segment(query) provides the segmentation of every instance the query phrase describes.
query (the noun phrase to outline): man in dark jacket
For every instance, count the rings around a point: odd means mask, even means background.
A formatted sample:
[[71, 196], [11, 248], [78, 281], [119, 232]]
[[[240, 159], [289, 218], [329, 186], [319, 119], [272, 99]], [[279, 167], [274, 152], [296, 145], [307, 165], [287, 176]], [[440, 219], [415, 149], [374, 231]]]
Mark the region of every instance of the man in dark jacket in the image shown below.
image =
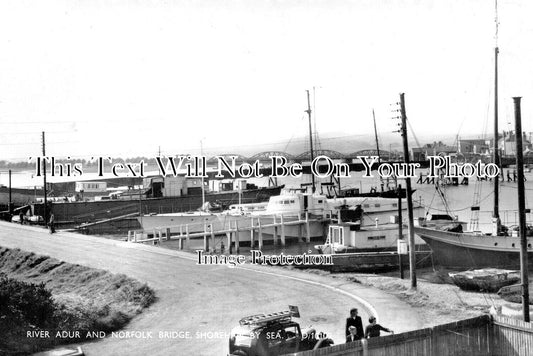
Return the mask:
[[359, 340], [360, 339], [363, 338], [364, 334], [362, 322], [361, 318], [358, 315], [358, 309], [353, 307], [350, 311], [350, 317], [346, 319], [346, 322], [345, 333], [347, 337], [350, 335], [350, 329], [349, 331], [350, 326], [354, 326], [356, 330], [355, 334]]

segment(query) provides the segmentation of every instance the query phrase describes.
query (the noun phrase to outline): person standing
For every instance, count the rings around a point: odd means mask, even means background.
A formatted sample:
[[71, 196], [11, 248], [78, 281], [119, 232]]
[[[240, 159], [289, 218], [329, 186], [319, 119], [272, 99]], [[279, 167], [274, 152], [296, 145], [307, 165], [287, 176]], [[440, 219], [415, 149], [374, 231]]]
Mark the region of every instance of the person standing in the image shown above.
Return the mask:
[[361, 317], [358, 316], [358, 309], [353, 307], [350, 311], [350, 317], [346, 319], [346, 322], [345, 333], [347, 337], [351, 335], [350, 328], [352, 325], [355, 329], [355, 334], [359, 340], [360, 339], [363, 338], [364, 334], [363, 328], [362, 321]]
[[376, 322], [376, 318], [372, 316], [369, 319], [369, 325], [367, 325], [364, 336], [366, 338], [379, 337], [380, 335], [380, 331], [384, 331], [393, 334], [395, 333], [391, 330], [382, 326]]
[[55, 220], [54, 218], [54, 214], [52, 213], [50, 214], [49, 225], [50, 232], [52, 235], [55, 231], [54, 220]]

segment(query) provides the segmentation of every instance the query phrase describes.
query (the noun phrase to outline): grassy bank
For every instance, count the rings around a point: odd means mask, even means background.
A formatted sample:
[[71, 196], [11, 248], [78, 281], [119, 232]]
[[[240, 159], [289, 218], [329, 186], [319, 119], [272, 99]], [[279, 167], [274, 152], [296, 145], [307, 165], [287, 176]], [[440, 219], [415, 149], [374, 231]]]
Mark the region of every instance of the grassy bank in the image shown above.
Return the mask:
[[[81, 340], [79, 339], [56, 337], [58, 331], [79, 331], [82, 341], [89, 331], [108, 332], [120, 329], [133, 317], [151, 304], [155, 299], [154, 293], [149, 287], [123, 275], [112, 274], [106, 271], [94, 269], [74, 264], [66, 263], [50, 257], [37, 255], [16, 249], [0, 248], [0, 332], [0, 355], [19, 355], [32, 353], [59, 344]], [[28, 337], [28, 332], [42, 331], [49, 331], [49, 337]]]

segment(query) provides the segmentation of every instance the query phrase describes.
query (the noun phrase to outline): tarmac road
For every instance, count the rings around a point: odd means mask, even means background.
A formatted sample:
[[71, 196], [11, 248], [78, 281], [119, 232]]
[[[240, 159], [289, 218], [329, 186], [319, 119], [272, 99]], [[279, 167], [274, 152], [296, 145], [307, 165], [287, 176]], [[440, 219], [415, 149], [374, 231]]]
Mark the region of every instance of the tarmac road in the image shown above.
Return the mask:
[[[64, 232], [51, 235], [44, 229], [0, 222], [0, 246], [15, 248], [51, 256], [65, 261], [125, 274], [140, 281], [148, 283], [156, 292], [158, 299], [152, 306], [136, 317], [116, 336], [81, 345], [87, 355], [225, 355], [228, 351], [228, 333], [241, 317], [253, 314], [286, 310], [288, 305], [298, 305], [302, 317], [299, 321], [302, 327], [313, 325], [318, 332], [323, 331], [337, 343], [344, 343], [344, 322], [350, 308], [358, 306], [365, 325], [369, 314], [378, 314], [379, 321], [397, 332], [416, 328], [419, 324], [417, 316], [408, 306], [378, 291], [352, 284], [348, 286], [339, 285], [327, 278], [306, 273], [277, 268], [245, 265], [245, 268], [197, 265], [193, 255], [177, 251]], [[355, 294], [361, 295], [373, 305], [357, 299]]]

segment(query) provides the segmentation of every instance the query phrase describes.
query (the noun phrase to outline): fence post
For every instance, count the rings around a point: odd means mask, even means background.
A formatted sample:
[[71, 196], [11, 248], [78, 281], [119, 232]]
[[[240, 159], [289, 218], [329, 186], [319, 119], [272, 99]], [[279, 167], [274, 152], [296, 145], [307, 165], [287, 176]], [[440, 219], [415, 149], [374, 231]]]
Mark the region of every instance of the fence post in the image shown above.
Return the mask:
[[[233, 250], [232, 241], [232, 226], [231, 221], [229, 218], [228, 221], [227, 228], [225, 228], [227, 232], [226, 233], [227, 242], [228, 246], [228, 252], [231, 256]], [[225, 227], [225, 223], [224, 221], [224, 225]]]
[[204, 245], [203, 248], [205, 252], [209, 252], [209, 242], [207, 238], [207, 225], [208, 224], [204, 223], [204, 227], [203, 242], [204, 242], [203, 245]]
[[364, 338], [360, 340], [363, 349], [362, 350], [362, 356], [368, 356], [368, 340]]
[[163, 230], [159, 229], [158, 234], [159, 245], [161, 245], [162, 241], [162, 231]]
[[215, 237], [213, 225], [211, 223], [210, 227], [211, 233], [211, 249], [214, 251], [212, 252], [216, 251]]
[[233, 254], [232, 253], [233, 248], [232, 247], [231, 232], [226, 232], [227, 242], [229, 254]]
[[311, 239], [310, 226], [309, 219], [309, 215], [307, 211], [305, 213], [306, 231], [306, 242], [309, 243], [310, 243]]
[[487, 336], [488, 348], [492, 353], [494, 355], [501, 353], [498, 343], [495, 342], [497, 337], [498, 337], [496, 330], [495, 324], [494, 323], [494, 319], [495, 319], [493, 315], [490, 315], [489, 323], [487, 325]]
[[285, 239], [285, 231], [284, 218], [282, 213], [281, 216], [281, 243], [282, 247], [284, 247], [286, 242]]
[[238, 254], [239, 252], [240, 234], [238, 225], [238, 221], [235, 221], [235, 230], [236, 228], [235, 235], [235, 253]]
[[179, 250], [183, 250], [183, 239], [181, 236], [178, 241], [178, 246]]
[[167, 241], [170, 240], [170, 234], [171, 236], [170, 229], [171, 228], [167, 228], [166, 231], [166, 239]]
[[133, 231], [129, 230], [128, 231], [127, 242], [131, 242], [131, 232]]
[[255, 218], [251, 217], [251, 221], [250, 238], [250, 246], [253, 250], [255, 244], [254, 224], [254, 219]]
[[258, 232], [259, 244], [258, 246], [259, 250], [262, 250], [263, 246], [263, 236], [262, 231], [261, 220], [262, 219], [258, 218]]
[[277, 216], [273, 215], [273, 222], [274, 226], [273, 237], [273, 241], [274, 245], [277, 245], [278, 243], [278, 228], [276, 224], [276, 217]]

